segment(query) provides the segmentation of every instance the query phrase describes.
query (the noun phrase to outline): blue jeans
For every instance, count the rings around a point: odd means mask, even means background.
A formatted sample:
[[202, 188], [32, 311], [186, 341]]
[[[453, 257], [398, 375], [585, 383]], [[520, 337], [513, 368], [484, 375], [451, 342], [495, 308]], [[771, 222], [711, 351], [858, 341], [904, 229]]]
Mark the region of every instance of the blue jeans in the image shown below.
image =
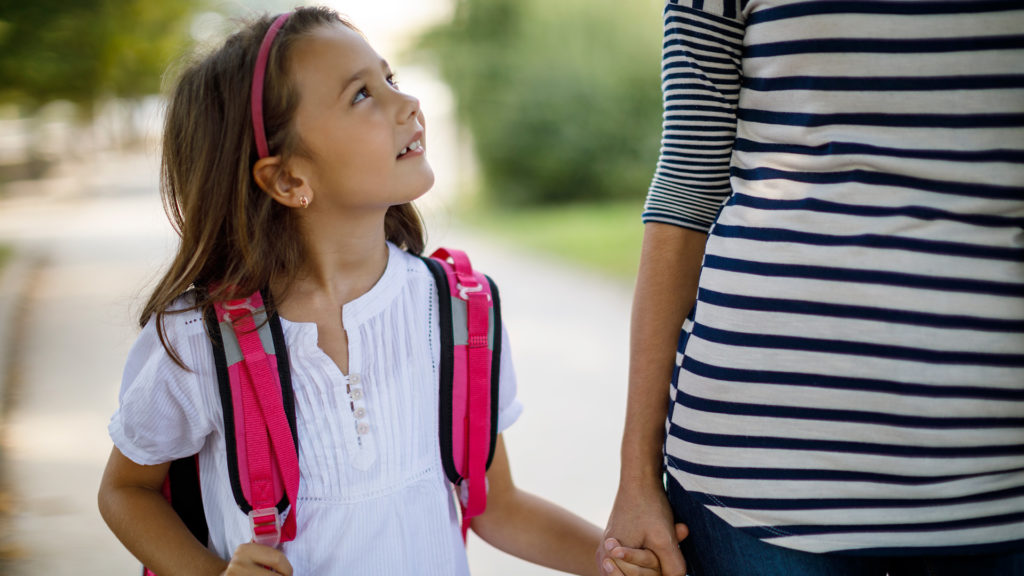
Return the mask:
[[1024, 576], [1024, 550], [987, 555], [893, 557], [873, 557], [807, 553], [766, 543], [731, 526], [693, 498], [669, 474], [667, 493], [676, 521], [688, 524], [690, 536], [680, 544], [690, 576], [887, 576], [1013, 576]]

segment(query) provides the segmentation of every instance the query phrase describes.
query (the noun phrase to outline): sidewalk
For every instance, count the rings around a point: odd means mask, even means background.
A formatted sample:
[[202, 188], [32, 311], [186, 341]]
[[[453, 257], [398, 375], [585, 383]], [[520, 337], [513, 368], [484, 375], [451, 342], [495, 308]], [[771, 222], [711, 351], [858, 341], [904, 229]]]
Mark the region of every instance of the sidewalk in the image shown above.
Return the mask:
[[14, 494], [14, 542], [25, 557], [12, 571], [13, 576], [47, 575], [138, 574], [138, 563], [123, 549], [101, 521], [95, 503], [99, 478], [111, 446], [104, 427], [115, 406], [122, 362], [135, 335], [130, 312], [138, 306], [138, 293], [162, 262], [169, 240], [153, 190], [152, 165], [135, 158], [126, 163], [117, 158], [17, 191], [0, 203], [0, 241], [14, 243], [19, 253], [36, 259], [37, 266], [26, 268], [30, 290], [21, 304], [27, 308], [22, 333], [6, 335], [18, 339], [19, 355], [13, 360], [16, 377], [5, 429], [6, 479]]
[[[148, 287], [172, 253], [174, 240], [155, 192], [157, 177], [155, 159], [137, 155], [110, 157], [63, 180], [22, 190], [0, 201], [0, 242], [14, 243], [21, 255], [38, 255], [40, 265], [21, 268], [33, 283], [23, 304], [28, 307], [23, 333], [11, 335], [8, 324], [0, 324], [0, 343], [17, 336], [21, 353], [14, 361], [18, 376], [5, 427], [6, 476], [15, 493], [15, 540], [26, 556], [12, 575], [137, 575], [138, 565], [109, 532], [96, 512], [95, 493], [110, 446], [105, 424], [116, 406], [122, 363], [137, 332], [134, 321]], [[492, 275], [500, 287], [525, 413], [505, 435], [516, 484], [550, 499], [602, 525], [614, 498], [625, 393], [629, 288], [543, 258], [516, 253], [457, 227], [436, 205], [426, 210], [431, 242], [470, 249], [475, 264]], [[472, 537], [468, 547], [474, 576], [506, 575], [541, 576], [555, 573], [514, 560]]]

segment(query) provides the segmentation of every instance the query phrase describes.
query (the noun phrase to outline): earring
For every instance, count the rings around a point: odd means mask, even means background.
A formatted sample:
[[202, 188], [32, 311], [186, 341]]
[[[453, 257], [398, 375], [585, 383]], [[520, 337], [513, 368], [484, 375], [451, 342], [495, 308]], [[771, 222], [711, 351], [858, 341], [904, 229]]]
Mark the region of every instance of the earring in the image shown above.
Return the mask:
[[299, 200], [299, 203], [302, 208], [307, 208], [310, 202], [307, 196], [301, 196]]

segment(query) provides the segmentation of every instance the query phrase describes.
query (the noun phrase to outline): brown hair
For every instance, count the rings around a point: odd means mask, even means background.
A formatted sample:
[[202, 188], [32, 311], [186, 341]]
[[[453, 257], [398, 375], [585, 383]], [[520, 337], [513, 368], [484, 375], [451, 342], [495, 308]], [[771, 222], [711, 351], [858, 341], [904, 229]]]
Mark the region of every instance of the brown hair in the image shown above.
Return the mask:
[[[155, 314], [160, 341], [176, 363], [185, 367], [166, 339], [163, 322], [171, 304], [193, 286], [195, 297], [186, 310], [207, 310], [213, 303], [248, 294], [267, 287], [273, 281], [290, 286], [305, 256], [295, 211], [276, 202], [257, 185], [252, 174], [257, 155], [250, 113], [249, 97], [257, 52], [273, 18], [266, 15], [228, 38], [221, 48], [183, 70], [170, 97], [163, 135], [161, 194], [166, 212], [180, 238], [177, 254], [151, 295], [138, 320], [143, 327]], [[289, 54], [296, 41], [319, 27], [340, 24], [356, 29], [329, 8], [298, 8], [277, 35], [269, 54], [264, 85], [264, 122], [270, 153], [286, 159], [302, 152], [302, 143], [292, 123], [300, 98], [288, 75]], [[410, 203], [390, 207], [385, 218], [386, 239], [417, 255], [424, 247], [424, 231], [418, 213]]]

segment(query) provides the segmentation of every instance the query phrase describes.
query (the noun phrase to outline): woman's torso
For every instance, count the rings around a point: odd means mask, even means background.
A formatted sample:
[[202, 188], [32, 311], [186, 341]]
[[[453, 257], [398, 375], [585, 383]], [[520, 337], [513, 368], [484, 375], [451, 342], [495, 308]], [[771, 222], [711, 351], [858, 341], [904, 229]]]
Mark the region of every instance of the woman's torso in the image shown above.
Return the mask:
[[736, 143], [731, 162], [732, 193], [710, 231], [693, 323], [688, 323], [667, 448], [672, 473], [730, 523], [777, 544], [812, 551], [982, 545], [1024, 537], [1024, 228], [1024, 9], [999, 2], [808, 2], [753, 0], [746, 6]]

